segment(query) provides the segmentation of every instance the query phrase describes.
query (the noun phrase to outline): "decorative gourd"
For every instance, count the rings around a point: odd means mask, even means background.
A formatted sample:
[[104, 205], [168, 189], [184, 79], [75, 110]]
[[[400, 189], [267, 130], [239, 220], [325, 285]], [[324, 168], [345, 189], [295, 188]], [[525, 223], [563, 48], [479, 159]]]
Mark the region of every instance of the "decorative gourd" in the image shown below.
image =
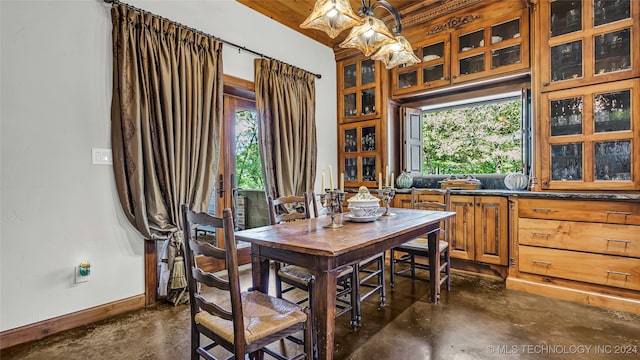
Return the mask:
[[509, 173], [504, 179], [504, 183], [508, 190], [525, 190], [528, 185], [528, 177], [521, 173]]
[[412, 186], [413, 182], [413, 178], [411, 174], [407, 172], [403, 172], [397, 177], [396, 182], [396, 187], [402, 189], [409, 188]]

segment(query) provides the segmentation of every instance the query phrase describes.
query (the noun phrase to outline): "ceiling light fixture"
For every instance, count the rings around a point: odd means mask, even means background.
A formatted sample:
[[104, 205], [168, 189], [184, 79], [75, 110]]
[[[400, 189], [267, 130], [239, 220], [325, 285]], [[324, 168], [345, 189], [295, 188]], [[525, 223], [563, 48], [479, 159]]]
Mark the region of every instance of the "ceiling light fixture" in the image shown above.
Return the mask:
[[[312, 13], [300, 26], [304, 28], [312, 28], [324, 31], [332, 38], [348, 28], [352, 27], [351, 31], [347, 37], [339, 46], [343, 48], [354, 48], [360, 50], [364, 55], [373, 59], [382, 61], [388, 69], [404, 64], [415, 64], [420, 62], [419, 58], [414, 54], [411, 45], [404, 37], [400, 36], [402, 25], [399, 13], [387, 0], [377, 0], [373, 5], [370, 0], [361, 0], [361, 8], [357, 11], [364, 19], [356, 15], [351, 8], [348, 0], [317, 0]], [[383, 21], [373, 16], [376, 8], [383, 8], [392, 15], [396, 23], [391, 32]]]

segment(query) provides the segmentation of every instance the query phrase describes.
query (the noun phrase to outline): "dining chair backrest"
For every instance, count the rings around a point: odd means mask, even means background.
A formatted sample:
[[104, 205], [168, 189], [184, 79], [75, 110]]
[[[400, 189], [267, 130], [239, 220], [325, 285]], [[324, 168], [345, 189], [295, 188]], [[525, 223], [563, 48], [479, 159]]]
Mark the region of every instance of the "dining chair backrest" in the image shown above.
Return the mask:
[[[449, 211], [450, 207], [450, 189], [421, 189], [411, 188], [412, 201], [411, 199], [412, 208], [417, 209], [444, 211]], [[449, 221], [447, 217], [441, 227], [444, 234], [444, 239], [448, 242], [449, 236]]]
[[309, 200], [307, 195], [305, 192], [302, 196], [285, 196], [274, 199], [270, 196], [267, 199], [268, 205], [269, 219], [271, 225], [305, 219], [309, 219], [311, 216], [309, 206]]

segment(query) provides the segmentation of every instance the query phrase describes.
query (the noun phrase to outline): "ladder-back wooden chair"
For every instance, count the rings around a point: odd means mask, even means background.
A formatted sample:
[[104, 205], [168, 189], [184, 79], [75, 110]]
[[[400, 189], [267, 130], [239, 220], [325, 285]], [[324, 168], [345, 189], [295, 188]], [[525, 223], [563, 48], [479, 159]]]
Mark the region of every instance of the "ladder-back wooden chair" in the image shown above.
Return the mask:
[[[436, 288], [438, 293], [436, 299], [440, 299], [440, 288], [445, 283], [448, 292], [450, 289], [450, 248], [449, 244], [450, 222], [448, 217], [441, 225], [441, 230], [439, 244], [437, 251], [440, 258], [440, 268], [437, 274], [438, 279], [429, 279], [416, 275], [416, 269], [420, 269], [429, 270], [428, 258], [429, 252], [427, 237], [420, 237], [399, 246], [391, 249], [390, 253], [391, 257], [390, 264], [390, 285], [393, 290], [395, 283], [395, 276], [406, 276], [413, 280], [438, 281]], [[411, 191], [412, 197], [412, 208], [417, 209], [445, 211], [449, 211], [450, 197], [450, 190], [431, 189], [417, 190], [413, 187]], [[401, 269], [397, 269], [397, 264], [407, 264]], [[421, 259], [427, 260], [423, 262], [416, 261]]]
[[[214, 217], [205, 213], [193, 213], [186, 205], [182, 205], [183, 225], [185, 238], [187, 273], [190, 301], [191, 329], [191, 360], [202, 358], [216, 359], [213, 349], [219, 346], [234, 354], [235, 359], [245, 359], [245, 353], [252, 359], [262, 359], [265, 353], [280, 359], [286, 359], [283, 354], [278, 354], [265, 346], [299, 332], [304, 332], [304, 351], [289, 358], [294, 359], [312, 359], [311, 320], [308, 310], [290, 302], [256, 291], [241, 292], [232, 211], [228, 209], [223, 210], [223, 218]], [[196, 241], [192, 235], [195, 228], [200, 225], [223, 229], [225, 249], [210, 244]], [[206, 272], [196, 266], [195, 258], [199, 255], [225, 261], [226, 271], [216, 273]], [[202, 335], [209, 339], [208, 344], [200, 345]]]
[[[310, 303], [313, 296], [312, 289], [314, 278], [308, 269], [296, 265], [282, 264], [275, 262], [276, 296], [281, 297], [286, 293], [298, 289], [306, 292], [307, 296], [298, 300], [297, 304]], [[273, 200], [272, 196], [267, 198], [270, 223], [273, 225], [281, 223], [311, 218], [309, 197], [305, 192], [302, 196], [283, 196]], [[355, 327], [357, 323], [357, 296], [355, 296], [356, 282], [354, 268], [346, 265], [337, 276], [338, 282], [336, 300], [337, 307], [335, 317], [351, 312], [351, 326]], [[315, 202], [315, 195], [312, 194], [314, 213], [318, 214]], [[288, 285], [283, 288], [283, 284]]]

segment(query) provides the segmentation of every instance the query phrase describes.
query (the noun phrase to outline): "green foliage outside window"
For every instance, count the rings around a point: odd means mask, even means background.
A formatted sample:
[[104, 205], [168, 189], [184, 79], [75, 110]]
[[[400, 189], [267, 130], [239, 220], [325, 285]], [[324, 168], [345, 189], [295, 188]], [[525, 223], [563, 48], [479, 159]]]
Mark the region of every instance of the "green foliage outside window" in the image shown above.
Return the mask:
[[521, 111], [521, 100], [516, 100], [436, 111], [423, 114], [424, 156], [423, 160], [424, 172], [428, 174], [489, 174], [522, 171]]
[[244, 189], [264, 189], [264, 184], [257, 135], [257, 113], [249, 111], [240, 111], [236, 113], [236, 177], [237, 187]]

